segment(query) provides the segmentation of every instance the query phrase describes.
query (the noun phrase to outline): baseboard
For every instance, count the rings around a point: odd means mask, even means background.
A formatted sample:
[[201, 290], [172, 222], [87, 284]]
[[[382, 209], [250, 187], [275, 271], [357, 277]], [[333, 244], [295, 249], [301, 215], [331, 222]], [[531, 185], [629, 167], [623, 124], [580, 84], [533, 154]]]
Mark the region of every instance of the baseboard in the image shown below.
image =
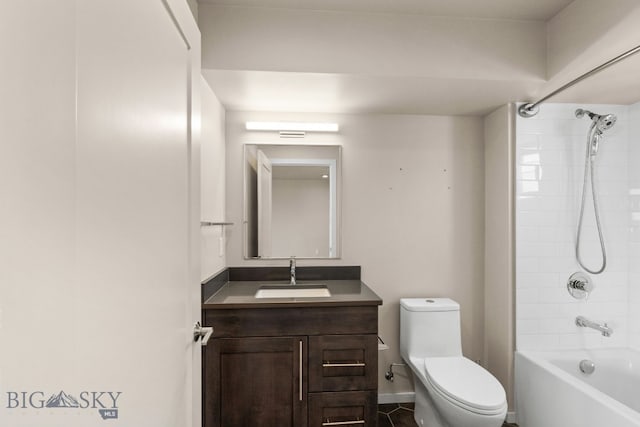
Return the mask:
[[415, 392], [403, 392], [401, 393], [382, 393], [378, 394], [378, 404], [402, 403], [415, 402]]
[[516, 423], [516, 415], [515, 411], [511, 411], [507, 413], [506, 422], [511, 423]]

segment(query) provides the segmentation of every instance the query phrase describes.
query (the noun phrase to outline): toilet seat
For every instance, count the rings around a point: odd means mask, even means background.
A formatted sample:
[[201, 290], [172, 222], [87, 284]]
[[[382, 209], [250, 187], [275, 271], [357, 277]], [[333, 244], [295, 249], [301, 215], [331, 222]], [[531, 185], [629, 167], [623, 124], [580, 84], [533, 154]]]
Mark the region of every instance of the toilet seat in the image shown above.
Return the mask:
[[504, 412], [506, 405], [506, 395], [501, 385], [488, 371], [465, 357], [433, 357], [424, 359], [425, 378], [441, 396], [455, 405], [475, 413], [483, 415], [492, 415]]

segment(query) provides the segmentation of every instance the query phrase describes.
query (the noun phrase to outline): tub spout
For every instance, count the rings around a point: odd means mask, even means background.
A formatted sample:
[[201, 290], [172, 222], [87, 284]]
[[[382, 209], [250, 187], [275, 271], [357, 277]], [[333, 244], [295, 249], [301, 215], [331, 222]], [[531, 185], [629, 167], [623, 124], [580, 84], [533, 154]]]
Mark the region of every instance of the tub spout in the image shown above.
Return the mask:
[[606, 337], [610, 337], [613, 333], [613, 329], [605, 323], [601, 324], [590, 320], [583, 316], [577, 316], [575, 322], [577, 326], [591, 328], [597, 330], [602, 333], [602, 335]]

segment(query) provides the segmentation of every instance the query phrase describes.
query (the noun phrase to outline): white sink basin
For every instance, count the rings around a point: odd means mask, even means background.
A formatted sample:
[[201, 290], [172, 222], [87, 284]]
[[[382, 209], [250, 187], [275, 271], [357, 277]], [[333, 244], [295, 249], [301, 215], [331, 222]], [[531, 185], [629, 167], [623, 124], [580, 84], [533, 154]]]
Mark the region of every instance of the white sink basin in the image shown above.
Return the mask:
[[267, 285], [261, 286], [255, 294], [255, 298], [324, 298], [332, 296], [329, 290], [325, 285], [317, 284], [307, 284], [303, 285]]

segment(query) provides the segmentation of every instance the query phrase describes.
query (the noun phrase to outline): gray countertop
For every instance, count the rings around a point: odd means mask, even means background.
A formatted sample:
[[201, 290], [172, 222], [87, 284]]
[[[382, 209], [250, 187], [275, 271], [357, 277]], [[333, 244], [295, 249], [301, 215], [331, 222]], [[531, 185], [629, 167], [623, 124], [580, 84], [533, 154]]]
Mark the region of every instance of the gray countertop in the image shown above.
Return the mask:
[[360, 280], [316, 280], [312, 281], [298, 281], [299, 286], [310, 283], [326, 285], [331, 293], [331, 297], [311, 298], [254, 298], [257, 291], [262, 285], [285, 285], [289, 282], [277, 281], [230, 281], [223, 285], [220, 290], [207, 299], [202, 305], [202, 309], [226, 309], [249, 308], [284, 307], [299, 306], [310, 307], [333, 306], [345, 306], [382, 305], [382, 299]]

